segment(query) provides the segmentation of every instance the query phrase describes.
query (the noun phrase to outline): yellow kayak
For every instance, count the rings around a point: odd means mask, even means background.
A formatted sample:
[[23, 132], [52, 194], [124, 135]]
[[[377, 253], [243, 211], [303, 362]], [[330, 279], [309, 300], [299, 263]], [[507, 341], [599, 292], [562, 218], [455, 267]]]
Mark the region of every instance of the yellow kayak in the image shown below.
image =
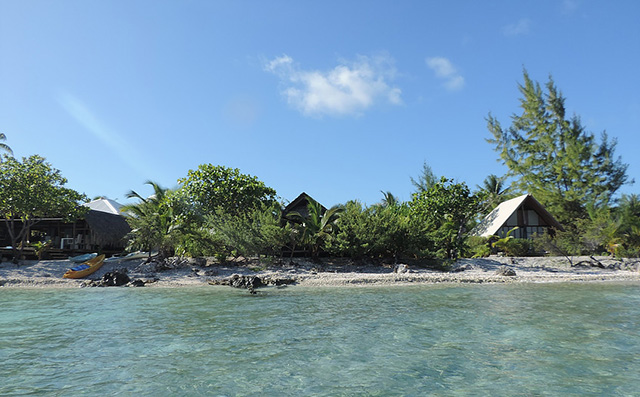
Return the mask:
[[68, 270], [63, 276], [63, 278], [82, 278], [87, 276], [93, 273], [99, 269], [103, 264], [105, 258], [104, 254], [96, 257], [87, 261]]

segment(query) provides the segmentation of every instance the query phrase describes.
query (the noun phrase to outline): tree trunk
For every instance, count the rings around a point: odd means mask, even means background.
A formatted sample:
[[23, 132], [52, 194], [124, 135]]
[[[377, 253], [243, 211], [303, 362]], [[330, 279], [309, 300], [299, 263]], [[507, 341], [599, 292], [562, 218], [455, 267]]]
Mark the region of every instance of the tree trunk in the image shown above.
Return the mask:
[[22, 255], [24, 251], [24, 246], [26, 242], [27, 233], [30, 229], [36, 222], [29, 220], [22, 221], [22, 228], [16, 235], [15, 230], [15, 218], [9, 219], [4, 219], [5, 224], [7, 228], [11, 242], [13, 257], [13, 263], [17, 264]]

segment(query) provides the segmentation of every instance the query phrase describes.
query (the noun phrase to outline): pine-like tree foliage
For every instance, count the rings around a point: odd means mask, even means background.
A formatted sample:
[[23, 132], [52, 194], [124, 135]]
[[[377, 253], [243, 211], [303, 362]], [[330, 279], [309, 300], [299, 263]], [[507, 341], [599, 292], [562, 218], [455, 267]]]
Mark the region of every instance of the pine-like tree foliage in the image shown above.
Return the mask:
[[524, 84], [519, 86], [522, 97], [519, 102], [523, 114], [512, 116], [512, 125], [504, 130], [498, 120], [491, 115], [488, 116], [488, 128], [494, 137], [487, 142], [495, 145], [495, 149], [500, 155], [500, 159], [509, 169], [507, 176], [514, 178], [513, 187], [520, 192], [533, 194], [544, 205], [562, 222], [568, 222], [586, 216], [586, 206], [590, 205], [598, 207], [609, 203], [612, 197], [621, 186], [627, 182], [627, 164], [622, 163], [621, 157], [615, 158], [616, 139], [610, 140], [604, 131], [599, 143], [592, 133], [586, 131], [577, 115], [567, 119], [565, 113], [565, 99], [550, 77], [544, 93], [539, 83], [532, 81], [524, 70]]

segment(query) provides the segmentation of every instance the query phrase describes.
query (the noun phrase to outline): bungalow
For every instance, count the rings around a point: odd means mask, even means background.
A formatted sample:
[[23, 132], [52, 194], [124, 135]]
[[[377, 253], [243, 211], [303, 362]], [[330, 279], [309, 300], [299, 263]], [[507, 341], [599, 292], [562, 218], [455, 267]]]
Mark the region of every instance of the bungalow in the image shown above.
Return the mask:
[[[293, 213], [299, 214], [303, 219], [309, 216], [308, 204], [317, 201], [303, 191], [302, 193], [287, 205], [283, 210], [283, 222], [301, 223], [301, 221], [296, 217], [288, 217], [288, 214]], [[293, 239], [291, 244], [286, 245], [281, 251], [283, 256], [303, 256], [307, 255], [309, 251], [307, 247], [303, 246], [297, 246]], [[326, 207], [320, 205], [322, 213], [327, 211]]]
[[[131, 229], [119, 210], [121, 205], [111, 199], [99, 199], [83, 204], [90, 209], [84, 217], [73, 222], [65, 222], [62, 217], [52, 217], [39, 219], [31, 228], [28, 234], [28, 242], [33, 243], [39, 241], [51, 242], [48, 252], [50, 258], [65, 258], [71, 254], [100, 251], [109, 254], [123, 251], [126, 245], [124, 238]], [[3, 255], [9, 255], [11, 251], [10, 246], [11, 242], [5, 224], [0, 224], [0, 245]], [[15, 229], [22, 228], [21, 222], [16, 222]], [[33, 255], [33, 250], [28, 250], [24, 253]]]
[[[283, 211], [284, 216], [292, 212], [295, 212], [301, 215], [302, 218], [306, 218], [309, 214], [308, 210], [308, 206], [309, 202], [315, 201], [313, 198], [304, 192], [303, 191], [300, 195], [286, 206]], [[327, 209], [321, 205], [322, 210], [323, 214]]]
[[473, 229], [471, 234], [477, 236], [488, 237], [494, 235], [502, 237], [506, 236], [507, 232], [517, 227], [511, 234], [514, 238], [531, 238], [536, 234], [540, 235], [549, 230], [564, 230], [558, 221], [530, 194], [527, 194], [505, 201], [499, 205], [490, 213]]

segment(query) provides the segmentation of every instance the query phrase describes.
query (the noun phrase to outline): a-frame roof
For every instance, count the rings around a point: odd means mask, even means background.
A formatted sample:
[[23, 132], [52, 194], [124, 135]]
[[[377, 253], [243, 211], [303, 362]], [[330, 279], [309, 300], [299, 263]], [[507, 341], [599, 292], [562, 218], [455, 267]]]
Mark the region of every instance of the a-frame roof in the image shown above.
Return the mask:
[[500, 228], [504, 225], [514, 212], [522, 206], [526, 204], [526, 206], [536, 211], [541, 218], [550, 226], [559, 230], [564, 230], [559, 222], [530, 194], [525, 194], [515, 198], [505, 201], [500, 204], [479, 223], [473, 230], [471, 234], [478, 236], [486, 237], [497, 234]]
[[[284, 208], [283, 213], [285, 214], [301, 207], [301, 208], [305, 209], [310, 200], [317, 201], [303, 191], [297, 198], [292, 201]], [[325, 207], [321, 205], [323, 211], [327, 211]]]
[[122, 215], [120, 211], [122, 205], [113, 200], [106, 198], [100, 198], [102, 199], [97, 199], [83, 205], [88, 207], [92, 210], [112, 214], [118, 215]]

